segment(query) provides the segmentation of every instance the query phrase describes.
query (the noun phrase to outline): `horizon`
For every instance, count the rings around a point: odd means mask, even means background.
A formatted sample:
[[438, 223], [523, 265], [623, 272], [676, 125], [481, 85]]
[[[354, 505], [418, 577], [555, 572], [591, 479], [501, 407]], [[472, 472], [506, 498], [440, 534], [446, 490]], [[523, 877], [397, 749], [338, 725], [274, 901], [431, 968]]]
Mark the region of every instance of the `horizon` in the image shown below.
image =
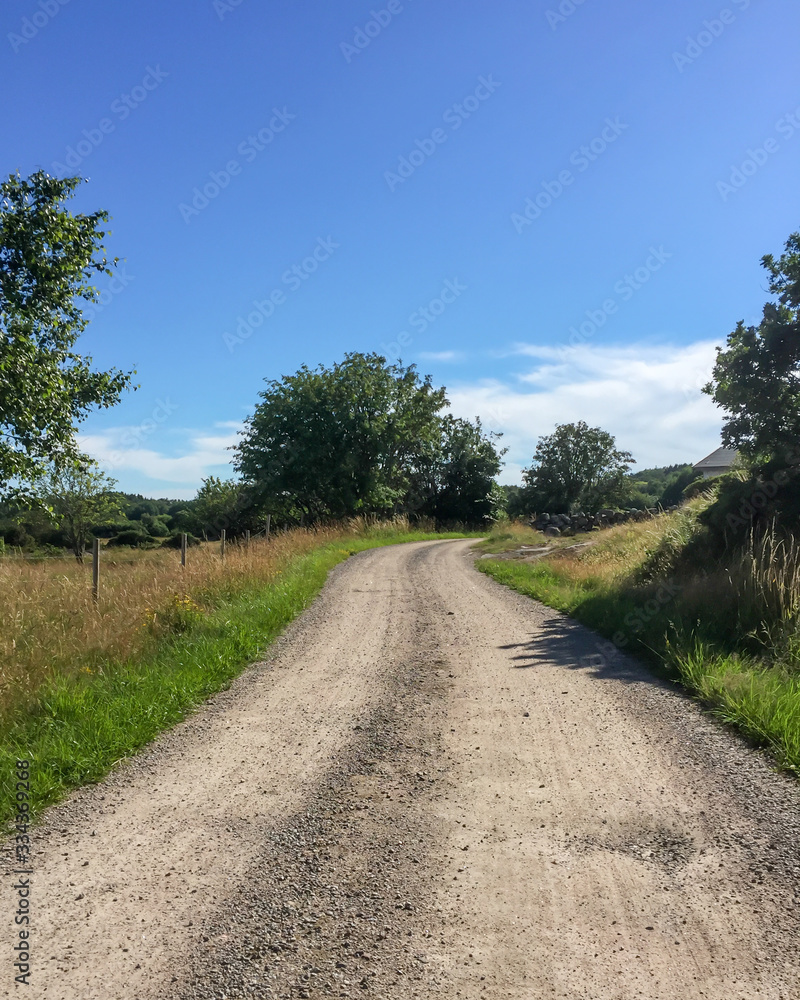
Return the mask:
[[247, 0], [110, 8], [99, 0], [11, 0], [3, 7], [4, 175], [42, 170], [86, 176], [69, 208], [111, 213], [109, 255], [122, 258], [116, 277], [97, 283], [102, 295], [76, 348], [102, 368], [136, 369], [139, 388], [111, 410], [94, 412], [79, 430], [83, 447], [126, 492], [154, 498], [190, 499], [206, 476], [230, 477], [229, 451], [266, 380], [337, 361], [348, 351], [374, 352], [416, 367], [448, 390], [451, 411], [499, 433], [509, 450], [499, 482], [517, 485], [540, 437], [579, 419], [608, 431], [636, 460], [635, 470], [699, 461], [720, 446], [721, 413], [699, 389], [710, 377], [714, 354], [739, 320], [756, 324], [768, 295], [760, 257], [780, 253], [790, 233], [800, 228], [800, 196], [796, 182], [800, 135], [800, 77], [794, 53], [800, 10], [788, 0], [758, 6], [746, 0], [646, 8], [625, 0], [609, 11], [589, 4], [469, 4], [454, 14], [442, 4], [395, 0], [261, 9]]

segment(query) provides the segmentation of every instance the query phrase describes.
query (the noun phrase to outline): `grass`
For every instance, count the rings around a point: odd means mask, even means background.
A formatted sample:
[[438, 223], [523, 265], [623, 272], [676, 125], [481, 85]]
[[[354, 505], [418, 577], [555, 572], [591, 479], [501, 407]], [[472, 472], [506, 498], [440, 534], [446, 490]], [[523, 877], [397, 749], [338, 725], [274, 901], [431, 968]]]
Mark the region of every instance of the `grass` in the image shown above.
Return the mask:
[[[677, 512], [652, 521], [621, 525], [587, 536], [593, 543], [590, 548], [557, 550], [537, 562], [483, 559], [477, 567], [505, 585], [572, 616], [610, 640], [617, 647], [647, 660], [662, 675], [678, 680], [717, 715], [759, 745], [768, 748], [782, 768], [800, 775], [800, 548], [795, 541], [768, 531], [759, 541], [748, 540], [720, 562], [686, 559], [702, 531], [699, 519], [710, 500], [701, 496]], [[499, 528], [481, 546], [488, 551], [507, 552], [507, 529]]]
[[[76, 565], [1, 565], [0, 584], [13, 605], [4, 607], [5, 622], [15, 629], [5, 648], [13, 655], [4, 665], [2, 720], [0, 735], [0, 816], [5, 823], [13, 813], [13, 778], [16, 759], [32, 761], [32, 816], [74, 788], [102, 778], [117, 761], [132, 755], [214, 693], [224, 689], [251, 662], [263, 654], [270, 641], [314, 599], [334, 565], [364, 549], [401, 542], [461, 537], [465, 535], [412, 532], [404, 525], [359, 525], [343, 529], [298, 530], [246, 549], [230, 546], [223, 566], [217, 550], [190, 551], [186, 575], [181, 573], [178, 557], [169, 552], [127, 554], [105, 562], [103, 598], [96, 609], [87, 595], [85, 571]], [[29, 669], [26, 683], [13, 683]]]

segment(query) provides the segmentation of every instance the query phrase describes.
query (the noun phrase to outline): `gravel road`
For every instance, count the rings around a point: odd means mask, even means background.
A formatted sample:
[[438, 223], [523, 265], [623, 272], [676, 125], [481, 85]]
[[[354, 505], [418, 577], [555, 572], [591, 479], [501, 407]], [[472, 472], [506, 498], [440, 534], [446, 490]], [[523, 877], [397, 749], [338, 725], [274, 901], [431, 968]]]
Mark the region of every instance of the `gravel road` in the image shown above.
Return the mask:
[[[326, 997], [619, 1000], [796, 1000], [800, 995], [800, 857], [800, 790], [757, 753], [701, 713], [692, 702], [623, 655], [610, 664], [596, 655], [598, 637], [560, 615], [501, 587], [475, 570], [469, 541], [406, 544], [364, 552], [336, 568], [319, 600], [273, 646], [270, 657], [104, 782], [50, 810], [35, 839], [31, 987], [15, 987], [8, 950], [1, 994], [67, 1000], [186, 1000]], [[6, 941], [13, 940], [11, 879], [5, 878]]]

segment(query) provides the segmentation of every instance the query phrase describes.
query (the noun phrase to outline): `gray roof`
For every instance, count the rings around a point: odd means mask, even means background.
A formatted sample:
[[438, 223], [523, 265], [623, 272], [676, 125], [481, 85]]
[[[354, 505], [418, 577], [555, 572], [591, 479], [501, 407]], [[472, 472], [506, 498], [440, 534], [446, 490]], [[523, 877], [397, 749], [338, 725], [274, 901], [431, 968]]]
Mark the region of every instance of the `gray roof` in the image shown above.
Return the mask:
[[739, 452], [735, 449], [720, 447], [692, 467], [695, 469], [700, 470], [708, 468], [730, 468], [733, 464]]

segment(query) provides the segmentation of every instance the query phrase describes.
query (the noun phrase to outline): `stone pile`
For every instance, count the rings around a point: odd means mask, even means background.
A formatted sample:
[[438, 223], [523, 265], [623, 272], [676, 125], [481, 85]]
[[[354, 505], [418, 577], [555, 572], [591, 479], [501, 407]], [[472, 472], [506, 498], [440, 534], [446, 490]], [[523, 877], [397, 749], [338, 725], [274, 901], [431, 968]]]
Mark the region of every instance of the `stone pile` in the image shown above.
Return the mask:
[[[616, 510], [605, 508], [592, 515], [581, 512], [572, 515], [541, 513], [531, 518], [531, 526], [547, 535], [552, 536], [585, 532], [631, 521], [642, 521], [653, 518], [664, 512], [659, 509], [644, 509]], [[678, 508], [670, 507], [669, 512]]]

